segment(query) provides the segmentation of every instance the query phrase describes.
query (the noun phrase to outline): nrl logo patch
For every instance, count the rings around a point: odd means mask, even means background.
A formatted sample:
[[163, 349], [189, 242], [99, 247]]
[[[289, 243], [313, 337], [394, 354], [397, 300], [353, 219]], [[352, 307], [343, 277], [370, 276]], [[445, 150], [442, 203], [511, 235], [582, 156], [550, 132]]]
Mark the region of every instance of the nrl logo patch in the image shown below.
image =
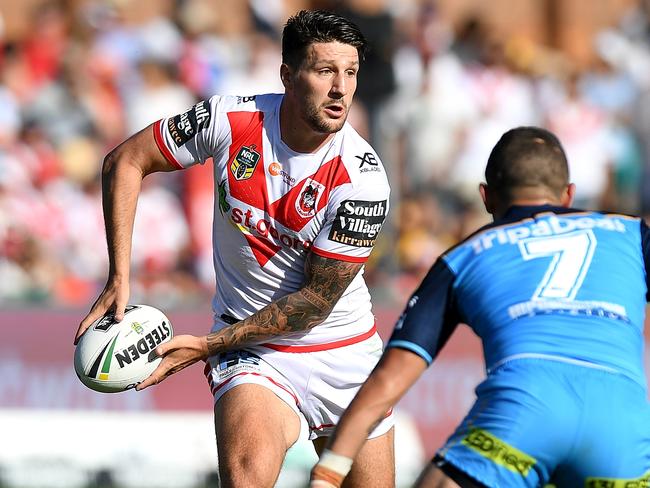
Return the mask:
[[298, 198], [295, 203], [296, 210], [301, 217], [307, 218], [315, 215], [318, 203], [326, 186], [309, 178], [305, 182]]
[[256, 145], [251, 145], [250, 147], [242, 146], [234, 158], [231, 164], [230, 169], [236, 180], [243, 180], [251, 178], [259, 160], [260, 160], [260, 155], [256, 150]]

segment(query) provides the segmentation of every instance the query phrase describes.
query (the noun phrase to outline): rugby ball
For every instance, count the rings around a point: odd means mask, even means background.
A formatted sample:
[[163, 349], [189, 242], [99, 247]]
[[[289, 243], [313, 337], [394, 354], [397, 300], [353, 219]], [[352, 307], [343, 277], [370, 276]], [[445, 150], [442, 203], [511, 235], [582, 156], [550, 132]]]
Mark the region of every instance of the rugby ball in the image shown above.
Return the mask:
[[81, 337], [75, 349], [74, 366], [77, 375], [84, 385], [96, 391], [108, 393], [125, 391], [134, 387], [148, 377], [156, 368], [162, 359], [156, 356], [154, 350], [157, 346], [170, 340], [174, 335], [171, 323], [164, 313], [154, 307], [145, 305], [128, 305], [125, 309], [124, 318], [119, 322], [115, 321], [113, 312], [108, 313], [93, 323]]

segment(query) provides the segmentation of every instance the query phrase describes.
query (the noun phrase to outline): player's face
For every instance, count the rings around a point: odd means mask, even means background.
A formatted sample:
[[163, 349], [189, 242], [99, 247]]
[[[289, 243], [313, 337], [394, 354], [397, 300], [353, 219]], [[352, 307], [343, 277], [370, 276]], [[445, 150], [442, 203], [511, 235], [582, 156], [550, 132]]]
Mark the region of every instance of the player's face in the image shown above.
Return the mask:
[[337, 42], [311, 44], [307, 49], [306, 57], [301, 66], [292, 76], [292, 82], [288, 90], [293, 92], [294, 99], [299, 105], [299, 112], [304, 121], [313, 130], [319, 133], [332, 133], [341, 129], [347, 117], [352, 100], [357, 84], [357, 74], [359, 67], [359, 61], [357, 49], [350, 45]]

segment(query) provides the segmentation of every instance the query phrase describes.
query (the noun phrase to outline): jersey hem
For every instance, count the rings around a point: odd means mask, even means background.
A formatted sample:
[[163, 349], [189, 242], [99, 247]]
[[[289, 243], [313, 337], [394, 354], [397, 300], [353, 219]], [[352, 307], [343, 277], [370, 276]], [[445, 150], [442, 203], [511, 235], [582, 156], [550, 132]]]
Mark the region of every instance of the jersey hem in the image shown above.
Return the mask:
[[361, 263], [365, 263], [368, 259], [368, 257], [361, 257], [345, 255], [331, 252], [316, 248], [317, 247], [312, 246], [311, 251], [318, 255], [322, 257], [344, 261], [348, 262]]
[[433, 362], [433, 358], [425, 349], [418, 345], [409, 341], [401, 340], [394, 340], [396, 341], [391, 341], [387, 344], [386, 349], [394, 347], [404, 349], [414, 353], [422, 358], [429, 365]]

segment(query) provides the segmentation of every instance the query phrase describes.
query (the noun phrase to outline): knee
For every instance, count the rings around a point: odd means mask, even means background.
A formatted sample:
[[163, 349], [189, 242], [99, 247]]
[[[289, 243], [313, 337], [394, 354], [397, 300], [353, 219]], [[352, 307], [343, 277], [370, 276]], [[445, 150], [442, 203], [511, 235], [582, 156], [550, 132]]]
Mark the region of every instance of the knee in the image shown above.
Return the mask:
[[242, 454], [229, 455], [228, 459], [220, 460], [219, 463], [220, 487], [225, 488], [272, 488], [274, 485], [279, 473], [279, 469], [274, 466], [275, 463], [267, 462], [259, 456], [249, 453], [240, 453]]

